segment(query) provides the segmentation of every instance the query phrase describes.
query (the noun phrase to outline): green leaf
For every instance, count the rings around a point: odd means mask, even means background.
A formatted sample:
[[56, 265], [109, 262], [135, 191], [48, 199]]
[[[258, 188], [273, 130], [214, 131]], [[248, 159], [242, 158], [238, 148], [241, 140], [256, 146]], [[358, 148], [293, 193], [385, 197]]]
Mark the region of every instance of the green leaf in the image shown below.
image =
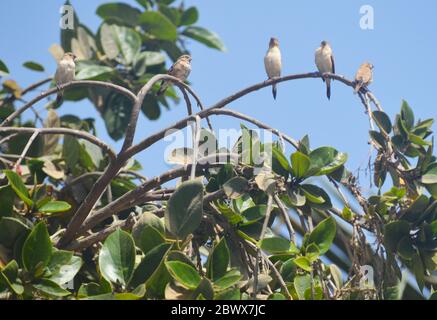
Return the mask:
[[42, 65], [32, 61], [28, 61], [24, 63], [23, 62], [23, 66], [31, 70], [39, 72], [44, 72], [45, 69], [44, 68]]
[[240, 300], [241, 295], [240, 290], [239, 288], [230, 288], [219, 292], [214, 296], [214, 300]]
[[9, 185], [5, 186], [0, 187], [0, 200], [1, 198], [0, 205], [0, 217], [12, 216], [13, 212], [13, 207], [15, 199], [15, 194], [13, 188]]
[[64, 138], [63, 149], [63, 153], [62, 155], [65, 160], [67, 167], [71, 170], [73, 170], [79, 160], [80, 150], [80, 145], [78, 141], [75, 137], [66, 135]]
[[196, 289], [201, 282], [201, 278], [198, 273], [194, 268], [187, 264], [179, 261], [166, 261], [165, 264], [172, 277], [179, 282], [184, 286], [190, 289]]
[[245, 210], [241, 213], [241, 216], [244, 217], [245, 224], [249, 224], [262, 219], [265, 217], [267, 205], [257, 205], [257, 206], [253, 206]]
[[114, 71], [113, 68], [107, 66], [103, 66], [94, 64], [92, 64], [81, 68], [79, 72], [77, 74], [75, 78], [77, 80], [104, 80], [108, 79], [108, 76]]
[[169, 19], [159, 12], [153, 11], [146, 11], [140, 15], [139, 20], [139, 24], [141, 24], [146, 32], [154, 36], [158, 39], [163, 40], [175, 41], [177, 38], [177, 32], [176, 27]]
[[307, 289], [311, 289], [311, 278], [309, 274], [305, 274], [307, 275], [300, 275], [295, 277], [294, 280], [294, 286], [299, 299], [300, 300], [305, 300], [305, 292]]
[[307, 200], [312, 203], [311, 205], [315, 207], [320, 208], [326, 209], [332, 207], [332, 205], [329, 195], [321, 188], [317, 186], [309, 184], [303, 184], [299, 187], [303, 192], [304, 193]]
[[171, 247], [171, 244], [164, 243], [159, 245], [148, 252], [147, 253], [136, 268], [132, 279], [130, 285], [137, 286], [143, 284], [147, 282], [151, 279], [154, 274], [158, 274], [160, 271], [159, 269], [161, 264], [163, 263], [164, 259]]
[[6, 65], [1, 59], [0, 62], [0, 76], [5, 76], [9, 74], [9, 70]]
[[119, 3], [109, 3], [100, 5], [96, 10], [96, 14], [105, 20], [116, 21], [123, 24], [127, 24], [133, 27], [137, 26], [138, 20], [139, 15], [140, 17], [141, 11], [127, 4], [117, 2]]
[[281, 293], [271, 293], [273, 294], [269, 295], [268, 300], [287, 300], [285, 296]]
[[245, 178], [237, 176], [237, 177], [232, 178], [225, 183], [223, 185], [223, 190], [228, 197], [232, 199], [236, 199], [238, 198], [248, 190], [248, 182]]
[[320, 251], [320, 255], [325, 254], [329, 249], [335, 237], [336, 231], [336, 223], [334, 217], [328, 217], [317, 225], [310, 234], [308, 240], [308, 244], [315, 243], [318, 247]]
[[34, 272], [37, 268], [41, 269], [47, 266], [51, 258], [53, 245], [52, 245], [48, 231], [45, 224], [42, 220], [34, 227], [24, 243], [22, 251], [22, 258], [23, 264], [26, 270], [30, 272]]
[[7, 287], [9, 287], [14, 293], [18, 295], [22, 295], [24, 292], [24, 288], [22, 284], [20, 279], [18, 278], [19, 274], [19, 267], [18, 263], [14, 260], [13, 260], [7, 264], [4, 268], [0, 268], [0, 291], [2, 291], [2, 286]]
[[141, 36], [138, 32], [131, 28], [114, 24], [103, 23], [100, 28], [99, 32], [100, 36], [100, 43], [106, 55], [110, 59], [115, 59], [119, 62], [126, 65], [131, 65], [141, 50]]
[[280, 148], [279, 149], [276, 145], [272, 145], [272, 167], [273, 171], [282, 176], [286, 178], [288, 178], [289, 173], [290, 169], [290, 164], [289, 164], [287, 159]]
[[306, 257], [302, 256], [300, 257], [298, 257], [293, 260], [294, 264], [301, 268], [302, 269], [309, 272], [312, 271], [311, 261]]
[[184, 35], [198, 41], [211, 48], [217, 49], [221, 51], [226, 51], [226, 49], [224, 45], [218, 35], [204, 28], [200, 27], [189, 26], [181, 33]]
[[22, 181], [20, 176], [15, 172], [11, 170], [5, 170], [3, 171], [7, 178], [12, 188], [20, 199], [24, 201], [29, 207], [33, 207], [33, 202], [30, 198], [29, 192], [28, 191], [26, 187]]
[[74, 279], [74, 278], [79, 271], [82, 265], [82, 258], [73, 255], [73, 252], [61, 250], [55, 250], [52, 254], [48, 267], [51, 275], [47, 279], [52, 281], [60, 285], [64, 284]]
[[289, 188], [287, 185], [287, 191], [288, 199], [291, 205], [293, 206], [300, 207], [305, 205], [306, 201], [306, 199], [304, 191], [300, 188]]
[[149, 251], [165, 242], [164, 233], [164, 226], [162, 221], [155, 215], [146, 211], [135, 224], [132, 230], [132, 235], [135, 241], [135, 244], [142, 250], [144, 254], [147, 254]]
[[333, 172], [339, 168], [344, 165], [347, 160], [347, 154], [339, 152], [333, 148], [329, 147], [321, 147], [312, 151], [309, 155], [310, 160], [311, 164], [308, 175], [314, 175], [318, 176], [321, 175], [326, 175]]
[[413, 246], [413, 244], [409, 236], [404, 236], [399, 242], [397, 246], [397, 251], [401, 257], [407, 260], [410, 260], [413, 256], [415, 252], [415, 250]]
[[214, 247], [211, 253], [208, 258], [207, 265], [207, 277], [214, 281], [220, 278], [225, 275], [229, 264], [230, 259], [230, 255], [228, 247], [224, 236]]
[[238, 283], [242, 277], [240, 272], [236, 269], [232, 269], [220, 278], [215, 281], [214, 282], [214, 286], [218, 288], [219, 290], [223, 290], [228, 288]]
[[17, 243], [19, 238], [30, 232], [30, 228], [24, 223], [20, 220], [16, 218], [8, 217], [0, 218], [0, 244], [8, 248], [13, 247], [15, 243]]
[[103, 112], [103, 117], [108, 133], [112, 139], [117, 140], [121, 139], [124, 135], [126, 131], [126, 128], [129, 122], [132, 108], [132, 102], [126, 97], [118, 93], [112, 93], [107, 97]]
[[405, 211], [400, 218], [409, 222], [414, 222], [421, 218], [421, 217], [425, 211], [428, 205], [429, 201], [428, 197], [424, 195], [420, 195]]
[[165, 58], [164, 55], [159, 52], [149, 51], [145, 51], [140, 53], [135, 57], [135, 59], [133, 63], [133, 67], [137, 76], [141, 76], [146, 73], [147, 69], [147, 67], [152, 66], [163, 64], [165, 62]]
[[373, 111], [372, 113], [378, 127], [386, 133], [389, 135], [392, 129], [392, 125], [389, 117], [385, 112], [381, 111]]
[[196, 181], [188, 181], [181, 184], [172, 195], [169, 200], [165, 213], [165, 224], [167, 229], [179, 239], [184, 239], [197, 228], [200, 224], [203, 211], [203, 185], [200, 181], [194, 180]]
[[413, 257], [412, 260], [412, 270], [415, 276], [420, 292], [421, 290], [422, 292], [425, 285], [424, 275], [425, 277], [425, 269], [422, 261], [420, 255], [416, 253]]
[[71, 209], [71, 205], [64, 201], [50, 201], [39, 208], [37, 209], [41, 212], [46, 214], [49, 213], [54, 213], [67, 211]]
[[183, 12], [180, 23], [180, 25], [191, 25], [197, 22], [199, 15], [198, 10], [195, 8], [197, 7], [191, 7], [189, 8]]
[[105, 241], [99, 254], [99, 266], [102, 276], [108, 281], [115, 283], [119, 283], [125, 287], [126, 287], [132, 277], [135, 263], [135, 248], [134, 241], [129, 233], [118, 229], [109, 236]]
[[409, 236], [410, 229], [409, 222], [401, 220], [399, 221], [395, 221], [390, 223], [385, 226], [384, 233], [384, 243], [388, 251], [395, 252], [397, 248], [398, 244], [403, 237]]
[[436, 165], [432, 167], [428, 171], [424, 173], [421, 179], [421, 182], [424, 184], [437, 184], [437, 165]]
[[39, 283], [35, 283], [34, 282], [33, 287], [42, 292], [48, 295], [56, 297], [63, 297], [67, 296], [71, 294], [69, 291], [64, 289], [56, 283], [50, 280], [42, 278], [37, 282]]
[[337, 289], [340, 289], [343, 285], [343, 278], [342, 273], [340, 269], [337, 265], [333, 264], [330, 264], [329, 266], [329, 270], [335, 285]]
[[310, 166], [311, 161], [309, 157], [302, 153], [298, 151], [291, 155], [292, 172], [295, 177], [300, 178], [304, 177], [308, 170]]
[[291, 246], [290, 241], [282, 237], [277, 236], [274, 236], [270, 237], [266, 237], [261, 241], [259, 245], [261, 249], [273, 254], [278, 253], [282, 253], [289, 252], [291, 248]]
[[414, 125], [414, 114], [411, 108], [408, 103], [404, 100], [402, 101], [401, 112], [401, 118], [403, 121], [405, 125], [407, 130], [410, 131]]

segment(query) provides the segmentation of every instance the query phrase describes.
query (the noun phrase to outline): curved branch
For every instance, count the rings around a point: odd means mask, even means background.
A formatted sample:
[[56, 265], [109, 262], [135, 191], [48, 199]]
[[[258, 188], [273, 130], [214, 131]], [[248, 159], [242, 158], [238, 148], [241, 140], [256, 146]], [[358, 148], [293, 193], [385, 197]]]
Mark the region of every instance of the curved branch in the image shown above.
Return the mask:
[[99, 139], [92, 135], [86, 132], [78, 130], [66, 128], [39, 128], [17, 127], [0, 127], [0, 132], [13, 132], [21, 134], [26, 133], [30, 133], [32, 134], [37, 133], [42, 135], [49, 134], [59, 134], [75, 136], [81, 138], [90, 142], [98, 146], [108, 153], [111, 160], [115, 160], [116, 156], [114, 151], [105, 143]]
[[250, 93], [272, 85], [272, 84], [289, 81], [308, 78], [329, 78], [337, 80], [353, 88], [354, 86], [354, 81], [349, 80], [343, 76], [329, 73], [322, 74], [318, 72], [314, 72], [310, 73], [289, 75], [282, 77], [270, 79], [241, 90], [234, 94], [222, 100], [208, 108], [192, 116], [189, 116], [158, 132], [151, 135], [137, 144], [128, 148], [125, 153], [126, 159], [141, 151], [146, 149], [164, 137], [168, 130], [173, 129], [181, 129], [186, 127], [189, 121], [193, 121], [195, 116], [199, 116], [200, 118], [204, 118], [213, 113], [213, 109], [220, 109], [234, 101]]
[[83, 80], [79, 81], [74, 81], [55, 87], [43, 92], [33, 99], [18, 109], [6, 118], [0, 125], [0, 128], [10, 124], [11, 122], [25, 111], [41, 100], [49, 96], [71, 87], [86, 86], [92, 86], [101, 87], [114, 90], [124, 95], [133, 101], [136, 101], [136, 96], [132, 92], [125, 88], [121, 86], [110, 83], [100, 81]]
[[[21, 96], [22, 96], [31, 91], [51, 81], [52, 81], [53, 77], [48, 77], [48, 78], [41, 80], [33, 84], [32, 84], [23, 90], [22, 89]], [[16, 100], [15, 96], [11, 96], [11, 97], [1, 101], [0, 106], [1, 108], [4, 104], [12, 102]]]
[[[118, 198], [104, 207], [98, 210], [88, 217], [83, 223], [78, 232], [80, 234], [82, 234], [110, 216], [115, 213], [147, 201], [150, 194], [147, 192], [167, 182], [183, 176], [187, 176], [191, 173], [192, 164], [185, 165], [186, 166], [170, 170], [161, 175], [148, 180], [141, 185]], [[207, 160], [212, 159], [218, 155], [212, 155], [198, 160], [197, 168], [197, 172], [202, 172], [200, 171], [211, 166], [222, 164], [219, 162], [215, 163], [211, 163]]]

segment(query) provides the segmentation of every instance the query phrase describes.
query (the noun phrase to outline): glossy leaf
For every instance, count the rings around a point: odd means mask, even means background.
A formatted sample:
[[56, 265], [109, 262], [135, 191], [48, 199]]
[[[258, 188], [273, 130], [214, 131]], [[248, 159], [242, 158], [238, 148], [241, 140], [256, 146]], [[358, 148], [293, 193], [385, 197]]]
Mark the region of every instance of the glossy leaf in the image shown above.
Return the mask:
[[45, 69], [44, 68], [41, 64], [31, 61], [26, 61], [28, 62], [23, 63], [23, 66], [31, 70], [39, 72], [44, 72]]
[[29, 192], [18, 174], [11, 170], [6, 170], [2, 171], [4, 172], [12, 188], [20, 199], [23, 200], [30, 208], [33, 204], [33, 202], [30, 198]]
[[198, 273], [194, 268], [189, 265], [179, 261], [166, 261], [165, 264], [168, 270], [175, 280], [176, 280], [186, 287], [190, 289], [194, 289], [200, 284], [201, 278]]
[[174, 41], [177, 37], [177, 32], [176, 27], [169, 19], [159, 12], [150, 11], [146, 11], [140, 15], [139, 20], [139, 24], [141, 24], [146, 32], [156, 37], [157, 39], [164, 40]]
[[71, 209], [71, 205], [64, 201], [51, 201], [38, 208], [39, 211], [46, 214], [49, 213], [54, 213], [63, 212], [67, 211]]
[[46, 279], [40, 279], [37, 283], [33, 284], [33, 287], [42, 292], [50, 296], [59, 297], [63, 297], [67, 296], [71, 294], [68, 290], [63, 289], [61, 286], [54, 282], [50, 280]]
[[233, 178], [232, 178], [225, 183], [223, 185], [223, 189], [225, 193], [229, 198], [234, 199], [240, 197], [243, 193], [247, 191], [249, 185], [247, 179], [238, 176]]
[[135, 27], [137, 24], [139, 15], [142, 13], [137, 9], [127, 4], [123, 3], [108, 3], [100, 5], [97, 9], [95, 13], [103, 19], [112, 21], [113, 20]]
[[186, 28], [182, 33], [184, 35], [191, 38], [196, 40], [211, 48], [217, 49], [221, 51], [226, 51], [226, 49], [224, 45], [218, 35], [204, 28], [191, 26], [191, 27]]
[[130, 235], [126, 232], [118, 229], [109, 236], [105, 241], [99, 255], [99, 267], [103, 277], [108, 281], [115, 283], [119, 283], [124, 286], [127, 286], [133, 274], [135, 262], [135, 248], [134, 241]]
[[304, 177], [308, 170], [310, 166], [311, 162], [310, 158], [304, 154], [298, 151], [291, 155], [292, 172], [295, 177], [300, 178]]
[[203, 184], [199, 181], [188, 181], [181, 184], [172, 195], [169, 200], [165, 213], [165, 220], [166, 228], [179, 239], [184, 239], [198, 227], [201, 221], [203, 209]]
[[228, 247], [224, 236], [214, 247], [211, 253], [208, 258], [207, 265], [207, 277], [214, 281], [220, 278], [225, 275], [229, 264], [230, 259], [230, 255]]
[[329, 217], [317, 224], [317, 225], [310, 234], [308, 240], [308, 244], [312, 243], [316, 244], [320, 251], [321, 255], [325, 254], [329, 249], [335, 237], [336, 231], [336, 223], [334, 217]]
[[41, 269], [47, 266], [51, 258], [53, 245], [52, 245], [48, 231], [46, 226], [43, 221], [37, 224], [32, 230], [26, 239], [23, 246], [22, 253], [22, 258], [23, 264], [26, 270], [30, 272], [34, 272], [37, 268]]
[[199, 15], [198, 11], [196, 7], [191, 7], [189, 8], [183, 12], [182, 17], [181, 15], [180, 25], [191, 25], [197, 22]]

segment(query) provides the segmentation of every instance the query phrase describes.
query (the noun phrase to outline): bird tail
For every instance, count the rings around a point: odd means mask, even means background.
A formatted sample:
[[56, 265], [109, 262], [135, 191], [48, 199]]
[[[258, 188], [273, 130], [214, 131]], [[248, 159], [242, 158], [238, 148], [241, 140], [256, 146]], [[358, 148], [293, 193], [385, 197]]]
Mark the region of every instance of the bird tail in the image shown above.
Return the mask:
[[326, 92], [328, 100], [330, 100], [331, 94], [331, 83], [330, 79], [326, 79], [326, 87], [327, 91]]
[[160, 96], [165, 92], [169, 85], [168, 82], [163, 80], [161, 83], [161, 85], [157, 93], [157, 96]]
[[56, 103], [56, 106], [60, 106], [60, 105], [63, 101], [63, 92], [59, 92], [57, 95], [55, 103]]
[[276, 84], [273, 84], [272, 87], [272, 93], [275, 100], [276, 100], [277, 92], [277, 88]]
[[361, 89], [363, 84], [362, 81], [357, 81], [354, 88], [354, 94], [357, 94]]

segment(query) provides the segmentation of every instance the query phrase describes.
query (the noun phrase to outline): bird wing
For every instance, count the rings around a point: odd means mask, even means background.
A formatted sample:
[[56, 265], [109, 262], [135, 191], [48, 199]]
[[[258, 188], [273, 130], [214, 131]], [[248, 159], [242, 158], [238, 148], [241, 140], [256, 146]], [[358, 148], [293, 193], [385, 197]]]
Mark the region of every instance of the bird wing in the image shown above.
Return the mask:
[[333, 54], [331, 54], [331, 58], [330, 56], [332, 67], [332, 73], [335, 74], [335, 63]]

